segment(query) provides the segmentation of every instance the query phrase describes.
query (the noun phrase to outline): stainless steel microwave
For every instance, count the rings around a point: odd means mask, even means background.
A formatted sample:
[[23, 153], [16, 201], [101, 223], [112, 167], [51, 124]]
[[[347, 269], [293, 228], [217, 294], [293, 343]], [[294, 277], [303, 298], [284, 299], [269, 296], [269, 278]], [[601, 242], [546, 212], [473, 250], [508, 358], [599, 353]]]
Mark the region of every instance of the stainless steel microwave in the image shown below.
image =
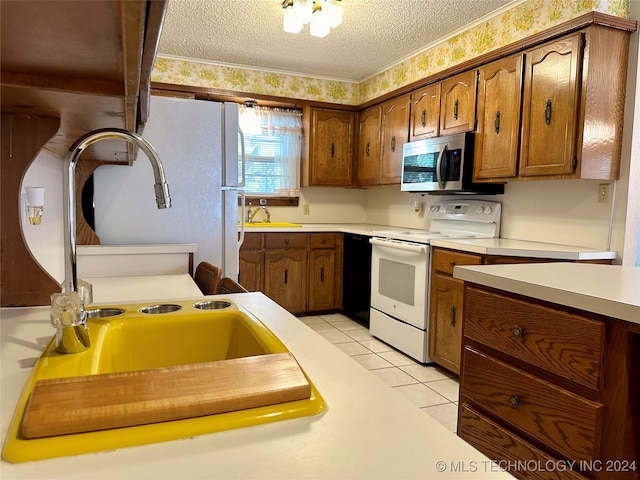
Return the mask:
[[401, 183], [401, 190], [411, 192], [423, 192], [433, 194], [473, 193], [492, 194], [499, 194], [504, 193], [504, 184], [474, 183], [472, 179], [473, 170], [474, 132], [468, 132], [454, 135], [425, 139], [403, 144]]

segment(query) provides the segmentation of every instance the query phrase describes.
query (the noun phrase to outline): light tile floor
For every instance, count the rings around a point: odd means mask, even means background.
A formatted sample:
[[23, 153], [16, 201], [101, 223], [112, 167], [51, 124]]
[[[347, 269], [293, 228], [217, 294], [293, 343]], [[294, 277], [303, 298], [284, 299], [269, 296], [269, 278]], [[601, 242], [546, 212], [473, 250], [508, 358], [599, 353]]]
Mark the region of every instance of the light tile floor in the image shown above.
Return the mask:
[[377, 376], [388, 385], [407, 398], [427, 414], [431, 416], [452, 431], [456, 432], [458, 392], [458, 377], [436, 365], [423, 365], [372, 336], [367, 328], [355, 321], [341, 314], [322, 315], [299, 317], [299, 319], [328, 340], [354, 360]]

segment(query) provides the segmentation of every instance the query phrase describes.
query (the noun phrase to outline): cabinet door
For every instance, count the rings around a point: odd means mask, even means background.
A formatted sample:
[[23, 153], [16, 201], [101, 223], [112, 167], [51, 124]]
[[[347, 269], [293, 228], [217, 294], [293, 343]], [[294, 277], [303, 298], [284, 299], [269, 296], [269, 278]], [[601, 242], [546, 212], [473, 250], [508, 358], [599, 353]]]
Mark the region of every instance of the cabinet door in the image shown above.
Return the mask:
[[313, 249], [309, 255], [309, 269], [310, 273], [309, 284], [309, 311], [314, 311], [329, 310], [335, 308], [335, 284], [334, 280], [335, 276], [335, 250], [331, 249]]
[[306, 250], [300, 249], [288, 249], [290, 250], [270, 251], [265, 252], [265, 294], [292, 314], [306, 311], [307, 283], [307, 273]]
[[381, 161], [380, 184], [399, 184], [401, 179], [402, 157], [403, 144], [408, 141], [410, 108], [410, 95], [406, 94], [386, 102], [382, 105]]
[[582, 34], [578, 33], [563, 39], [548, 43], [525, 53], [524, 94], [522, 128], [522, 142], [520, 156], [520, 176], [571, 174], [577, 163], [576, 151], [579, 111], [581, 72], [581, 46]]
[[254, 250], [241, 250], [239, 254], [239, 283], [250, 291], [263, 291], [263, 274], [264, 254], [262, 251]]
[[522, 77], [522, 55], [517, 55], [495, 61], [479, 68], [478, 89], [478, 124], [475, 137], [474, 164], [474, 180], [501, 179], [514, 178], [517, 174], [517, 160], [519, 143]]
[[354, 130], [355, 114], [347, 111], [320, 109], [314, 109], [312, 115], [312, 145], [310, 170], [311, 174], [310, 185], [349, 186], [353, 184], [353, 164]]
[[471, 70], [446, 79], [442, 81], [440, 121], [440, 136], [445, 135], [475, 130], [476, 94], [476, 70]]
[[438, 82], [420, 89], [411, 94], [412, 105], [411, 110], [410, 141], [423, 138], [437, 137], [439, 133], [440, 107], [441, 89], [441, 83]]
[[460, 365], [462, 338], [463, 281], [436, 273], [431, 278], [430, 315], [429, 348], [429, 354], [432, 359], [439, 364], [457, 374], [460, 374]]
[[380, 153], [381, 107], [378, 105], [360, 112], [358, 119], [358, 146], [356, 184], [360, 186], [377, 185], [379, 181], [380, 171]]

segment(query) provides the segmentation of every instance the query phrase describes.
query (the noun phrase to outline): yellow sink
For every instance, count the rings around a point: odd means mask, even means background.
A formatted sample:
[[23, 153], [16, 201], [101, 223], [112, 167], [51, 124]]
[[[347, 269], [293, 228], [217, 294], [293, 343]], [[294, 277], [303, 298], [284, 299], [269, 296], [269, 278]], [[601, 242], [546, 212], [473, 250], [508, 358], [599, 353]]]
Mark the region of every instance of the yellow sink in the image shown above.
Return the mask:
[[[3, 459], [10, 462], [23, 462], [55, 457], [66, 456], [191, 437], [198, 435], [321, 413], [327, 406], [311, 381], [311, 399], [302, 400], [201, 417], [108, 430], [31, 439], [24, 439], [20, 433], [22, 421], [31, 392], [37, 380], [150, 369], [230, 359], [264, 354], [289, 352], [286, 346], [259, 320], [230, 301], [208, 300], [200, 303], [192, 301], [171, 301], [161, 305], [138, 304], [104, 307], [88, 320], [92, 346], [85, 352], [65, 355], [56, 353], [53, 338], [37, 362], [23, 390], [8, 432], [3, 451]], [[105, 311], [123, 313], [113, 316], [97, 317]]]
[[252, 223], [245, 223], [245, 227], [250, 227], [248, 228], [255, 227], [300, 227], [303, 225], [295, 223], [279, 222], [254, 222]]

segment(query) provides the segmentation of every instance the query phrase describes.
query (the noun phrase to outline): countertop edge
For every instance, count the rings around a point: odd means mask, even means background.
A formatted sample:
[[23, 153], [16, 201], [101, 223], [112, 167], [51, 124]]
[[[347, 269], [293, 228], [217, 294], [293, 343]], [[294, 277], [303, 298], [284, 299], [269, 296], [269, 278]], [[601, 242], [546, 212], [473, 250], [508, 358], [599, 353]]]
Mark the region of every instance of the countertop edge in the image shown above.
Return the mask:
[[[477, 254], [553, 259], [558, 260], [616, 260], [617, 252], [578, 246], [533, 242], [525, 240], [503, 239], [495, 239], [513, 242], [522, 243], [522, 248], [488, 246], [481, 243], [491, 239], [431, 239], [430, 244], [435, 247], [448, 248]], [[275, 232], [297, 233], [333, 232], [359, 234], [369, 236], [375, 236], [374, 231], [383, 230], [388, 232], [396, 230], [400, 232], [415, 229], [410, 227], [402, 227], [374, 224], [326, 224], [304, 224], [300, 227], [250, 227], [245, 229], [245, 233], [256, 233]], [[393, 238], [393, 234], [388, 235]]]
[[[588, 277], [595, 267], [601, 272], [609, 271], [609, 280], [613, 277], [622, 283], [626, 283], [632, 292], [636, 288], [628, 282], [640, 285], [640, 267], [624, 267], [613, 265], [596, 265], [568, 263], [560, 263], [552, 265], [529, 264], [512, 265], [455, 266], [453, 277], [469, 282], [565, 306], [622, 320], [640, 325], [640, 301], [637, 296], [633, 298], [613, 298], [597, 295], [582, 286], [581, 281]], [[542, 267], [547, 269], [548, 282], [538, 282], [535, 275], [529, 274], [535, 269], [539, 270]], [[602, 281], [608, 281], [602, 277]]]

